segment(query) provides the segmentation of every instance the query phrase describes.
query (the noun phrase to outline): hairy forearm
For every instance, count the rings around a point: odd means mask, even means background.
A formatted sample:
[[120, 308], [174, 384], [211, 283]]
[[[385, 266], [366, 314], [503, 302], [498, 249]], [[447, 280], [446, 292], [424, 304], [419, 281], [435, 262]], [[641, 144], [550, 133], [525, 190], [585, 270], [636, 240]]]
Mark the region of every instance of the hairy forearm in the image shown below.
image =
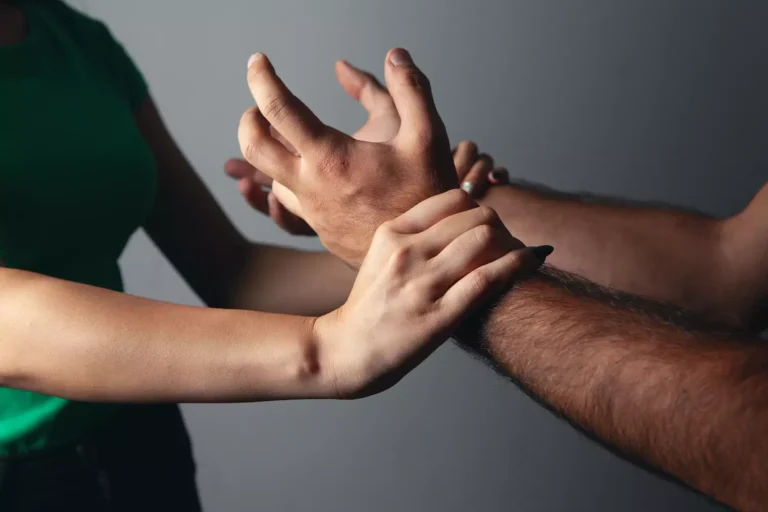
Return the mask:
[[253, 244], [243, 251], [240, 261], [240, 271], [232, 276], [226, 307], [290, 314], [318, 316], [330, 312], [340, 306], [346, 301], [357, 273], [330, 252], [311, 252], [282, 247]]
[[39, 392], [78, 400], [122, 402], [169, 401], [178, 402], [244, 401], [331, 396], [329, 380], [315, 363], [317, 352], [310, 318], [183, 306], [154, 301], [21, 271], [0, 268], [0, 385]]
[[606, 290], [568, 274], [548, 269], [519, 285], [473, 326], [466, 325], [460, 338], [464, 346], [493, 362], [496, 367], [561, 415], [610, 446], [674, 476], [718, 500], [744, 510], [762, 510], [768, 498], [768, 443], [763, 442], [768, 423], [768, 351], [758, 339], [699, 326], [684, 313]]
[[750, 285], [735, 287], [731, 268], [722, 250], [727, 222], [696, 213], [673, 209], [625, 204], [583, 196], [568, 195], [522, 185], [492, 187], [483, 202], [494, 208], [512, 233], [528, 245], [551, 244], [557, 249], [548, 261], [557, 268], [583, 276], [599, 284], [660, 301], [669, 301], [690, 310], [702, 312], [734, 325], [746, 325], [755, 311], [749, 301]]

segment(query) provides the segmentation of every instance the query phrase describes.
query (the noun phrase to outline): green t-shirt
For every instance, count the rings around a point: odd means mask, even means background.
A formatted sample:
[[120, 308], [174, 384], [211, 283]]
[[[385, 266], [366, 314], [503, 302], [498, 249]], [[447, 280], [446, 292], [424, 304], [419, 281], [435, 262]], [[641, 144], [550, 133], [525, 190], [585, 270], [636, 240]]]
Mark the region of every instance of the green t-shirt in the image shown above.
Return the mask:
[[[122, 292], [122, 280], [117, 261], [131, 235], [143, 224], [152, 207], [156, 190], [156, 169], [153, 155], [134, 122], [133, 113], [148, 96], [146, 83], [126, 53], [103, 24], [85, 16], [57, 0], [16, 0], [27, 16], [28, 36], [17, 44], [0, 47], [0, 261], [7, 266]], [[86, 435], [115, 412], [117, 405], [77, 402], [30, 392], [0, 388], [0, 454], [27, 452], [72, 442]], [[56, 343], [56, 332], [52, 331], [50, 343]]]

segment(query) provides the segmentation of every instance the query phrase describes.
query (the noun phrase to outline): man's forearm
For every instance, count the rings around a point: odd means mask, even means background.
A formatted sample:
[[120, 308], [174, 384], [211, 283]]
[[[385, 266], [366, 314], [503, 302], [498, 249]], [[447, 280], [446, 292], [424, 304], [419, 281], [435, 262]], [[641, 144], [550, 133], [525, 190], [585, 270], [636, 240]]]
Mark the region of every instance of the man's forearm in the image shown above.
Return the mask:
[[496, 210], [511, 232], [528, 245], [551, 244], [557, 249], [548, 262], [557, 268], [583, 276], [599, 284], [660, 301], [668, 301], [694, 311], [700, 311], [735, 325], [745, 325], [755, 320], [748, 286], [735, 287], [726, 256], [720, 249], [724, 244], [727, 222], [687, 211], [627, 204], [583, 196], [569, 195], [521, 184], [491, 188], [483, 202]]
[[757, 338], [730, 334], [699, 326], [679, 311], [610, 292], [571, 275], [547, 268], [532, 279], [520, 284], [475, 326], [467, 325], [460, 336], [463, 345], [491, 360], [503, 372], [564, 417], [630, 457], [637, 458], [672, 475], [716, 499], [744, 510], [762, 510], [768, 498], [768, 446], [763, 437], [768, 425], [768, 351]]

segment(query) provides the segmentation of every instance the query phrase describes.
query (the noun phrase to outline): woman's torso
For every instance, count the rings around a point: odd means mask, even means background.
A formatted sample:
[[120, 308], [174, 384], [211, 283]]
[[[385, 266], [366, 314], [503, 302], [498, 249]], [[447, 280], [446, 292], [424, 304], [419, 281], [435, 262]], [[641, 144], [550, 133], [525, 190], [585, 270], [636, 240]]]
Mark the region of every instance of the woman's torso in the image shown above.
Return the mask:
[[[131, 235], [144, 222], [153, 205], [156, 183], [154, 158], [133, 121], [133, 112], [146, 97], [146, 89], [140, 74], [103, 25], [78, 13], [55, 0], [26, 0], [18, 2], [28, 18], [29, 34], [17, 44], [0, 48], [0, 260], [7, 266], [110, 289], [122, 291], [122, 280], [117, 261]], [[0, 454], [40, 449], [75, 441], [114, 413], [115, 405], [80, 403], [24, 391], [0, 388]], [[54, 344], [56, 332], [50, 332]]]

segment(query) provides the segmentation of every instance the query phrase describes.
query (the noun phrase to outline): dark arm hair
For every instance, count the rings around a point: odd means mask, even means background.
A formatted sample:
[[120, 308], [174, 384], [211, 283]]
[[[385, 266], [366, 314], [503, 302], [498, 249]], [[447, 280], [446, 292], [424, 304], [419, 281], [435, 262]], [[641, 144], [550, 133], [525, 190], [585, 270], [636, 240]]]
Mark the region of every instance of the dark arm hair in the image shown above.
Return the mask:
[[457, 337], [464, 348], [486, 361], [556, 413], [601, 442], [629, 458], [666, 473], [718, 501], [745, 510], [762, 510], [768, 499], [768, 443], [763, 439], [768, 425], [768, 351], [761, 339], [710, 323], [680, 309], [600, 287], [577, 276], [546, 267], [530, 279], [520, 283], [488, 311], [465, 324]]

